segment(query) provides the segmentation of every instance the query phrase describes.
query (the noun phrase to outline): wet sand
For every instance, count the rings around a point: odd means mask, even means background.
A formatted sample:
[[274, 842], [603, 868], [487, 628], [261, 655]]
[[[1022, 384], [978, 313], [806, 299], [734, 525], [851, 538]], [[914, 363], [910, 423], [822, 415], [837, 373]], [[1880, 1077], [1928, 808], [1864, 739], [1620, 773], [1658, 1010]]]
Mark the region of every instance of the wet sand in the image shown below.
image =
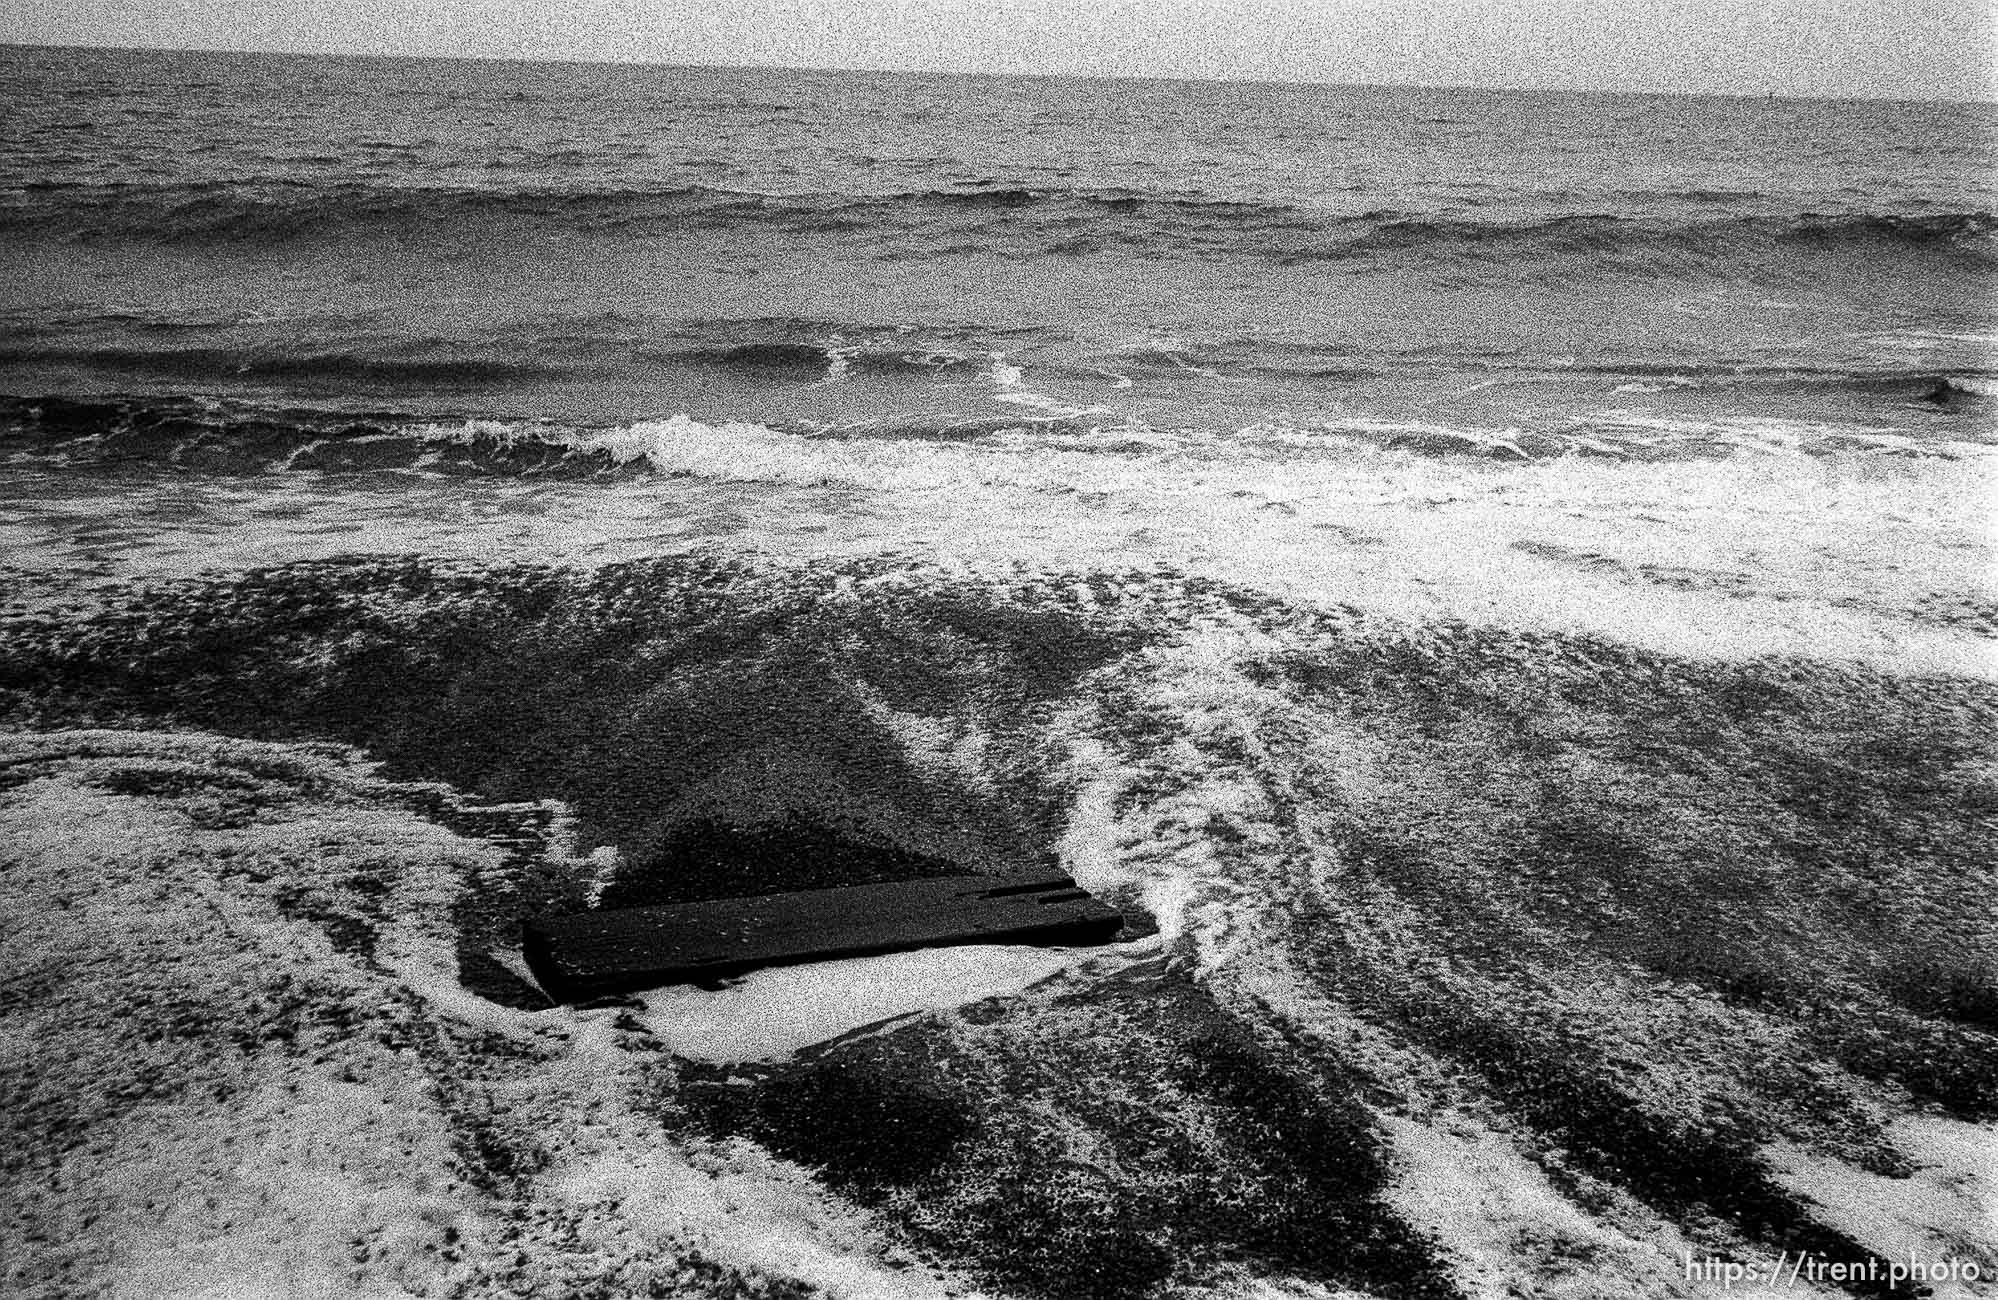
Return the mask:
[[[22, 1189], [12, 1279], [27, 1292], [209, 1293], [282, 1273], [304, 1292], [772, 1294], [1142, 1295], [1160, 1286], [1232, 1294], [1719, 1294], [1685, 1259], [1992, 1259], [1994, 786], [1998, 696], [1983, 678], [1791, 654], [1712, 659], [1599, 639], [1309, 605], [1175, 572], [982, 574], [873, 560], [770, 564], [699, 556], [589, 569], [365, 558], [17, 601], [6, 625], [7, 754], [9, 1183]], [[721, 993], [663, 992], [587, 1009], [548, 1008], [508, 970], [517, 919], [670, 874], [677, 834], [709, 818], [809, 822], [852, 843], [994, 869], [1052, 852], [1085, 887], [1159, 924], [1155, 937], [1083, 954], [969, 950], [767, 973]]]

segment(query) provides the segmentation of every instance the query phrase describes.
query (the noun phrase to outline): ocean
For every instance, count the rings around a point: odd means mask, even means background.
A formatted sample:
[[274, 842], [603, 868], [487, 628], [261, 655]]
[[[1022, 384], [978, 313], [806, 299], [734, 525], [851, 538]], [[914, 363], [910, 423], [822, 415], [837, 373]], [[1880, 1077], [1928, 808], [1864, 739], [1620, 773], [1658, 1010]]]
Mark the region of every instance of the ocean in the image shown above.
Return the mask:
[[[21, 1207], [0, 1231], [18, 1293], [214, 1293], [286, 1270], [302, 1294], [1087, 1295], [1721, 1295], [1695, 1262], [1902, 1259], [1998, 1272], [1990, 1215], [1998, 1157], [1998, 537], [1998, 106], [1969, 104], [2, 48], [0, 68], [0, 891], [12, 896], [0, 942], [0, 1146]], [[884, 957], [573, 1009], [538, 1001], [517, 960], [522, 918], [609, 897], [699, 898], [961, 871], [1008, 873], [1052, 860], [1133, 919], [1126, 943], [1064, 956], [1011, 948]]]

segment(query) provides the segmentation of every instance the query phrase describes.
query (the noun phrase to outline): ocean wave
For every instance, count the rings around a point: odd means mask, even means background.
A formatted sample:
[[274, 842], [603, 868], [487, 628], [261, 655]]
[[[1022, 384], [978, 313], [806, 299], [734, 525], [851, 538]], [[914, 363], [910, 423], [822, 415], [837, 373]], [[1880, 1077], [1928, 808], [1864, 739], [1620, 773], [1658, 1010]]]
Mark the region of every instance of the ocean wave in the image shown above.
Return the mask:
[[[841, 331], [826, 331], [831, 337], [809, 342], [775, 340], [696, 345], [657, 353], [661, 360], [705, 365], [760, 374], [775, 372], [789, 374], [822, 372], [832, 377], [850, 372], [928, 374], [987, 365], [990, 358], [941, 347], [917, 348], [896, 345], [895, 338], [874, 342], [840, 342]], [[877, 328], [864, 334], [881, 334]]]
[[[0, 365], [231, 384], [351, 382], [390, 392], [533, 384], [538, 381], [704, 369], [728, 372], [749, 388], [831, 382], [854, 376], [936, 380], [955, 389], [978, 377], [995, 382], [1016, 363], [1029, 365], [1042, 380], [1094, 392], [1097, 382], [1183, 378], [1343, 386], [1393, 378], [1408, 367], [1450, 362], [1474, 372], [1620, 382], [1616, 392], [1647, 394], [1681, 390], [1732, 391], [1748, 396], [1836, 393], [1947, 409], [1975, 405], [1998, 397], [1998, 371], [1987, 367], [1922, 368], [1926, 358], [1909, 356], [1909, 365], [1843, 365], [1799, 358], [1555, 359], [1519, 352], [1466, 353], [1423, 346], [1388, 354], [1253, 335], [1152, 339], [1079, 355], [1071, 332], [1044, 327], [929, 326], [786, 316], [663, 322], [613, 312], [454, 337], [381, 335], [362, 321], [336, 318], [293, 326], [298, 336], [287, 344], [255, 340], [263, 321], [225, 313], [155, 316], [113, 311], [40, 324], [0, 325]], [[1876, 340], [1878, 351], [1933, 343], [1926, 334], [1903, 340], [1899, 335]], [[221, 340], [247, 333], [236, 346]]]
[[1342, 386], [1390, 377], [1409, 359], [1453, 361], [1473, 371], [1543, 378], [1556, 371], [1563, 378], [1623, 380], [1617, 392], [1654, 393], [1680, 389], [1733, 390], [1744, 395], [1842, 393], [1950, 408], [1998, 397], [1998, 369], [1931, 369], [1815, 364], [1800, 360], [1611, 360], [1583, 362], [1518, 352], [1472, 353], [1418, 346], [1403, 354], [1357, 354], [1348, 348], [1253, 337], [1237, 337], [1193, 342], [1178, 340], [1147, 342], [1119, 350], [1110, 361], [1121, 374], [1193, 374], [1215, 379], [1254, 375], [1291, 383], [1317, 381]]
[[1998, 400], [1998, 376], [1990, 375], [1962, 376], [1942, 376], [1939, 384], [1931, 390], [1930, 400], [1942, 402], [1969, 400]]
[[[0, 397], [0, 453], [70, 465], [142, 465], [219, 474], [399, 472], [448, 477], [483, 476], [585, 480], [661, 475], [745, 482], [943, 489], [977, 480], [1072, 492], [1076, 470], [1038, 457], [1164, 464], [1263, 463], [1269, 458], [1392, 455], [1526, 464], [1570, 457], [1645, 462], [1723, 459], [1739, 455], [1962, 457], [1988, 454], [1983, 445], [1923, 437], [1901, 428], [1770, 418], [1671, 417], [1617, 409], [1528, 429], [1354, 416], [1223, 430], [1155, 427], [1088, 409], [1033, 405], [1003, 413], [863, 422], [850, 427], [777, 427], [748, 421], [708, 423], [683, 415], [598, 428], [539, 420], [474, 418], [440, 421], [387, 412], [362, 413], [178, 397], [81, 399]], [[938, 460], [937, 451], [961, 446], [969, 460]]]
[[1050, 191], [1026, 189], [929, 190], [874, 194], [752, 192], [697, 185], [643, 190], [518, 190], [466, 188], [379, 188], [357, 185], [320, 186], [265, 178], [241, 183], [39, 183], [28, 185], [11, 203], [0, 206], [0, 228], [73, 230], [78, 233], [139, 237], [165, 242], [304, 237], [348, 229], [505, 220], [547, 222], [578, 229], [670, 229], [714, 225], [776, 225], [807, 229], [845, 228], [901, 212], [977, 212], [1056, 206], [1115, 213], [1146, 204], [1248, 210], [1252, 205], [1204, 202], [1196, 198], [1153, 199], [1128, 191]]
[[379, 383], [429, 386], [516, 381], [560, 376], [562, 368], [517, 360], [449, 355], [449, 344], [435, 345], [444, 355], [424, 355], [425, 345], [404, 343], [386, 351], [241, 349], [205, 347], [172, 348], [40, 346], [0, 346], [0, 364], [23, 363], [85, 366], [93, 369], [183, 379], [358, 380]]
[[[225, 316], [174, 320], [111, 313], [60, 322], [0, 328], [0, 365], [61, 372], [74, 369], [211, 386], [280, 384], [316, 389], [342, 383], [378, 390], [442, 393], [469, 386], [494, 387], [527, 386], [544, 381], [693, 369], [721, 370], [752, 386], [830, 381], [852, 375], [921, 378], [989, 371], [996, 349], [1058, 339], [1059, 331], [936, 329], [788, 318], [666, 323], [609, 315], [454, 337], [385, 337], [350, 320], [311, 321], [288, 343], [260, 341], [258, 322]], [[221, 341], [231, 335], [248, 335], [238, 346]]]
[[1958, 253], [1984, 260], [1998, 259], [1998, 217], [1983, 211], [1916, 216], [1881, 214], [1750, 216], [1717, 220], [1676, 221], [1607, 214], [1572, 215], [1537, 221], [1489, 222], [1431, 218], [1403, 219], [1386, 217], [1348, 242], [1320, 250], [1326, 256], [1342, 256], [1383, 251], [1480, 254], [1491, 250], [1581, 254], [1677, 252], [1715, 260], [1760, 248], [1870, 246]]
[[1646, 393], [1675, 388], [1741, 389], [1797, 393], [1832, 391], [1894, 399], [1940, 407], [1962, 406], [1998, 397], [1998, 374], [1983, 372], [1910, 371], [1872, 368], [1844, 368], [1766, 363], [1722, 364], [1614, 363], [1570, 368], [1573, 372], [1630, 379], [1617, 391]]
[[[1039, 254], [1083, 253], [1124, 246], [1292, 261], [1377, 257], [1488, 260], [1496, 255], [1593, 256], [1666, 252], [1706, 260], [1802, 250], [1901, 250], [1990, 262], [1998, 259], [1998, 218], [1983, 210], [1913, 215], [1889, 212], [1759, 214], [1681, 218], [1615, 213], [1574, 213], [1539, 219], [1487, 220], [1385, 209], [1356, 214], [1278, 203], [1252, 203], [1215, 195], [1058, 188], [938, 189], [877, 194], [757, 193], [705, 186], [575, 192], [308, 185], [268, 180], [244, 183], [66, 185], [31, 187], [0, 203], [0, 230], [102, 241], [264, 245], [351, 235], [449, 239], [526, 228], [641, 238], [699, 229], [884, 236], [879, 257], [919, 256], [923, 235], [958, 252], [1023, 247]], [[915, 247], [885, 239], [892, 231], [917, 238]]]

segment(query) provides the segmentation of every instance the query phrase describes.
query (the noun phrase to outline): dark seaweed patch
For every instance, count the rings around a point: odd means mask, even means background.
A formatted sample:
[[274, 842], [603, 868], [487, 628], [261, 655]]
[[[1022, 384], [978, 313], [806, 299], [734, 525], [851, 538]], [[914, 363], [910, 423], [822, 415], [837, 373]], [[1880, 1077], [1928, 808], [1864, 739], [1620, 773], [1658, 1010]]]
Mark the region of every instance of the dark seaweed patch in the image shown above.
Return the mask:
[[833, 1057], [778, 1074], [750, 1097], [747, 1127], [775, 1151], [823, 1166], [839, 1185], [865, 1195], [886, 1185], [909, 1183], [935, 1172], [979, 1132], [973, 1109], [941, 1089], [910, 1078], [883, 1074], [862, 1063]]
[[1920, 1015], [1951, 1020], [1989, 1034], [1998, 1034], [1998, 973], [1994, 972], [1992, 953], [1963, 953], [1953, 961], [1934, 956], [1911, 964], [1889, 978], [1888, 989], [1897, 1003]]
[[1998, 1119], [1998, 1037], [1960, 1025], [1919, 1017], [1889, 1006], [1823, 1017], [1813, 1025], [1815, 1041], [1842, 1066], [1863, 1077], [1895, 1082], [1919, 1097], [1970, 1120]]
[[[559, 797], [575, 805], [585, 841], [617, 843], [640, 868], [667, 862], [681, 868], [679, 887], [739, 894], [759, 882], [715, 878], [721, 841], [864, 846], [869, 875], [935, 874], [937, 860], [975, 869], [1036, 861], [1059, 826], [1059, 804], [1025, 757], [1007, 766], [1016, 784], [997, 798], [926, 777], [871, 712], [878, 697], [901, 709], [973, 721], [1006, 744], [1039, 700], [1133, 644], [1129, 630], [1104, 629], [1066, 610], [1018, 605], [987, 591], [885, 591], [879, 600], [828, 603], [834, 573], [785, 582], [705, 559], [681, 559], [574, 574], [524, 567], [469, 574], [412, 560], [313, 564], [147, 593], [81, 627], [23, 626], [0, 667], [18, 716], [157, 717], [259, 738], [335, 737], [363, 745], [400, 773], [441, 778], [492, 799]], [[762, 888], [831, 883], [777, 872]]]
[[1388, 1298], [1454, 1296], [1427, 1243], [1381, 1202], [1387, 1165], [1366, 1111], [1335, 1074], [1300, 1073], [1298, 1063], [1264, 1047], [1193, 987], [1171, 978], [1128, 981], [1047, 1003], [991, 1002], [953, 1018], [836, 1046], [822, 1055], [725, 1086], [692, 1089], [694, 1113], [709, 1125], [755, 1135], [907, 1224], [915, 1243], [965, 1261], [996, 1285], [1031, 1296], [1139, 1296], [1233, 1263], [1354, 1285]]
[[1376, 1198], [1386, 1185], [1382, 1150], [1366, 1112], [1348, 1092], [1304, 1085], [1285, 1062], [1258, 1046], [1240, 1028], [1227, 1024], [1190, 1042], [1175, 1075], [1193, 1094], [1214, 1099], [1222, 1117], [1222, 1131], [1260, 1164], [1252, 1195], [1213, 1206], [1222, 1233], [1238, 1240], [1245, 1252], [1332, 1277], [1403, 1280], [1389, 1293], [1412, 1296], [1453, 1294], [1438, 1276], [1430, 1276], [1423, 1243], [1405, 1224], [1385, 1213]]
[[[1444, 1049], [1476, 1065], [1518, 1114], [1565, 1145], [1570, 1158], [1593, 1175], [1631, 1189], [1646, 1201], [1679, 1217], [1702, 1208], [1718, 1215], [1755, 1240], [1827, 1258], [1862, 1258], [1867, 1253], [1858, 1243], [1812, 1219], [1807, 1204], [1778, 1186], [1753, 1152], [1769, 1137], [1730, 1115], [1709, 1115], [1699, 1124], [1667, 1119], [1555, 1040], [1488, 1020], [1458, 1016], [1440, 1005], [1414, 1012], [1408, 1022]], [[1888, 1286], [1884, 1281], [1854, 1288], [1866, 1294], [1915, 1294], [1911, 1288]]]

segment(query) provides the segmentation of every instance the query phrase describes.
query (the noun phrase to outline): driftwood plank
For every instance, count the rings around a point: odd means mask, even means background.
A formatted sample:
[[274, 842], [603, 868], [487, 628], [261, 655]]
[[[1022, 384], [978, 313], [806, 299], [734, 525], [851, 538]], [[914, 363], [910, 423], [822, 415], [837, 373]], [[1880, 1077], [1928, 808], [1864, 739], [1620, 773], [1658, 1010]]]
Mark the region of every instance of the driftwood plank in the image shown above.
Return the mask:
[[958, 876], [662, 906], [603, 910], [538, 919], [525, 925], [523, 949], [531, 968], [551, 994], [567, 1002], [662, 984], [709, 982], [766, 966], [968, 943], [1087, 944], [1107, 941], [1123, 924], [1120, 914], [1083, 891], [1066, 874], [1048, 873], [1020, 877]]

